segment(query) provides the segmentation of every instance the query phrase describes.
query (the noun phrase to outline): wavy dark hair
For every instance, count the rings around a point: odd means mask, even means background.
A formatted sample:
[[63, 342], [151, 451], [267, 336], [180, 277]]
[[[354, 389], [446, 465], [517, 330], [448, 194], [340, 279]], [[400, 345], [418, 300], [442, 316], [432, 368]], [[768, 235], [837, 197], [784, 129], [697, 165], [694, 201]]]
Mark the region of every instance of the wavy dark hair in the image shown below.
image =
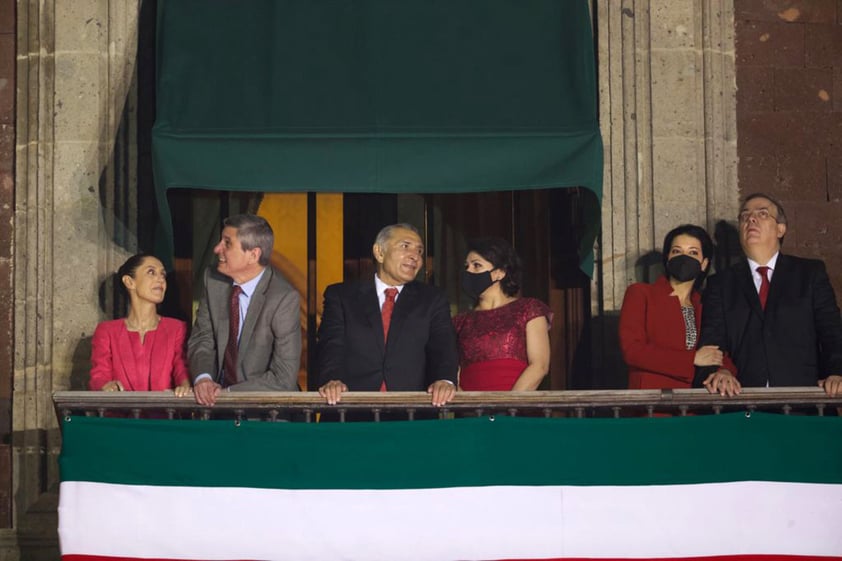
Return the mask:
[[677, 227], [668, 232], [664, 239], [662, 254], [662, 259], [664, 270], [664, 274], [669, 277], [667, 270], [667, 263], [669, 259], [669, 254], [675, 238], [680, 235], [687, 235], [699, 240], [703, 258], [708, 258], [708, 266], [707, 270], [703, 270], [701, 275], [696, 279], [695, 284], [697, 288], [702, 285], [713, 262], [714, 248], [713, 241], [705, 229], [700, 226], [689, 224], [685, 224]]
[[474, 252], [490, 262], [495, 269], [500, 269], [506, 272], [506, 276], [499, 282], [502, 290], [507, 296], [515, 296], [521, 291], [522, 275], [522, 261], [513, 247], [509, 242], [501, 238], [493, 237], [470, 239], [467, 244], [467, 252]]

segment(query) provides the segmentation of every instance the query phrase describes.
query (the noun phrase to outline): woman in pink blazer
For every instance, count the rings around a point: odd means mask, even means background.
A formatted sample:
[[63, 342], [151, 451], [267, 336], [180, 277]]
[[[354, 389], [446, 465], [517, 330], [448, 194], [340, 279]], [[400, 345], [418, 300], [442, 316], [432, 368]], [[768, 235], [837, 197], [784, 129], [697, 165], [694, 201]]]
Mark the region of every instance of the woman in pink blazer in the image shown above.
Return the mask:
[[695, 372], [694, 365], [722, 365], [723, 353], [715, 345], [696, 349], [702, 310], [699, 290], [708, 270], [713, 251], [712, 239], [702, 227], [687, 224], [678, 227], [666, 234], [662, 253], [665, 273], [652, 284], [638, 283], [630, 285], [626, 292], [620, 316], [619, 335], [622, 353], [628, 369], [630, 389], [690, 388]]
[[184, 349], [187, 327], [184, 321], [158, 316], [157, 305], [163, 301], [166, 290], [166, 272], [160, 260], [149, 254], [137, 254], [128, 259], [119, 269], [117, 275], [130, 299], [128, 314], [125, 318], [101, 322], [94, 332], [92, 343], [90, 389], [106, 391], [156, 391], [174, 389], [177, 396], [192, 394]]

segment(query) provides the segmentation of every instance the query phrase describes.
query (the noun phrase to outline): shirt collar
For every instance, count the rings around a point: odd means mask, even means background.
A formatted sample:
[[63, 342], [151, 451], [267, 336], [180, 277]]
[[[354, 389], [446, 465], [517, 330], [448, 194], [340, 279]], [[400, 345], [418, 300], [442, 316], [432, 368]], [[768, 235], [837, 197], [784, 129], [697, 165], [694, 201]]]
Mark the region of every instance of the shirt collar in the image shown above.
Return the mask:
[[[266, 269], [264, 267], [257, 276], [250, 280], [246, 282], [239, 285], [241, 288], [244, 295], [248, 298], [250, 298], [257, 285], [260, 281], [265, 272]], [[238, 284], [237, 282], [232, 284]]]
[[[779, 256], [779, 252], [776, 252], [768, 262], [766, 266], [773, 271], [775, 270], [777, 260]], [[752, 273], [756, 273], [757, 267], [762, 266], [748, 257], [747, 259], [750, 269]]]
[[377, 274], [375, 274], [375, 283], [376, 289], [378, 296], [382, 296], [387, 288], [397, 288], [399, 295], [402, 290], [404, 285], [395, 286], [393, 287], [385, 283], [381, 280]]

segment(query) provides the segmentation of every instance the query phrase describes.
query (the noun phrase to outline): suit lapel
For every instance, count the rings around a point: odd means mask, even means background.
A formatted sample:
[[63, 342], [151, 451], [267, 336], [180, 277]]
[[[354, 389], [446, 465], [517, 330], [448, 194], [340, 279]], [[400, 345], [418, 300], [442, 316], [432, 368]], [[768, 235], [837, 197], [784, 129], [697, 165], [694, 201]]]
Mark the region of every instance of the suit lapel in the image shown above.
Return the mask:
[[[385, 353], [385, 344], [383, 334], [383, 329], [382, 318], [379, 301], [376, 291], [374, 280], [373, 279], [367, 282], [361, 282], [358, 298], [360, 317], [365, 317], [374, 339], [375, 344], [381, 355]], [[392, 322], [394, 323], [395, 314], [393, 310]], [[395, 309], [397, 311], [397, 302]]]
[[243, 359], [247, 354], [258, 319], [266, 300], [266, 294], [272, 275], [271, 267], [267, 267], [264, 271], [263, 276], [256, 286], [250, 299], [248, 308], [242, 330], [239, 336], [240, 346], [238, 352], [237, 368], [239, 372], [243, 373]]
[[774, 308], [781, 297], [781, 293], [786, 289], [783, 288], [787, 285], [793, 271], [791, 267], [792, 262], [784, 255], [779, 253], [770, 283], [766, 309], [770, 310]]
[[737, 283], [752, 311], [762, 318], [764, 313], [761, 307], [758, 292], [755, 286], [752, 272], [747, 261], [743, 260], [739, 265], [736, 273]]
[[215, 327], [214, 333], [217, 344], [217, 372], [212, 374], [218, 377], [222, 367], [225, 349], [227, 344], [229, 328], [229, 304], [232, 280], [216, 271], [215, 268], [209, 268], [206, 274], [205, 281], [208, 293], [208, 305], [212, 318], [218, 318], [212, 322]]
[[391, 321], [389, 336], [387, 346], [392, 345], [398, 340], [405, 331], [404, 326], [411, 311], [417, 304], [418, 298], [418, 286], [414, 280], [404, 286], [396, 302]]

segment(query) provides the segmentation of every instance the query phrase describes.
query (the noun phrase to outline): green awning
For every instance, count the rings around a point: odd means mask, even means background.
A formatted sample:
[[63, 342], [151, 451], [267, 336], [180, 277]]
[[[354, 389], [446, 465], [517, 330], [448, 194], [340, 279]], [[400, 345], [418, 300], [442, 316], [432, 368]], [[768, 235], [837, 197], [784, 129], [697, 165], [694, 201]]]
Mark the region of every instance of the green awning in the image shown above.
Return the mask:
[[152, 134], [155, 174], [163, 223], [170, 228], [166, 189], [183, 188], [283, 192], [449, 193], [584, 186], [591, 194], [585, 202], [590, 233], [583, 242], [582, 267], [592, 272], [591, 246], [598, 230], [602, 177], [602, 146], [597, 119], [595, 65], [588, 0], [178, 0], [159, 0], [157, 118]]

